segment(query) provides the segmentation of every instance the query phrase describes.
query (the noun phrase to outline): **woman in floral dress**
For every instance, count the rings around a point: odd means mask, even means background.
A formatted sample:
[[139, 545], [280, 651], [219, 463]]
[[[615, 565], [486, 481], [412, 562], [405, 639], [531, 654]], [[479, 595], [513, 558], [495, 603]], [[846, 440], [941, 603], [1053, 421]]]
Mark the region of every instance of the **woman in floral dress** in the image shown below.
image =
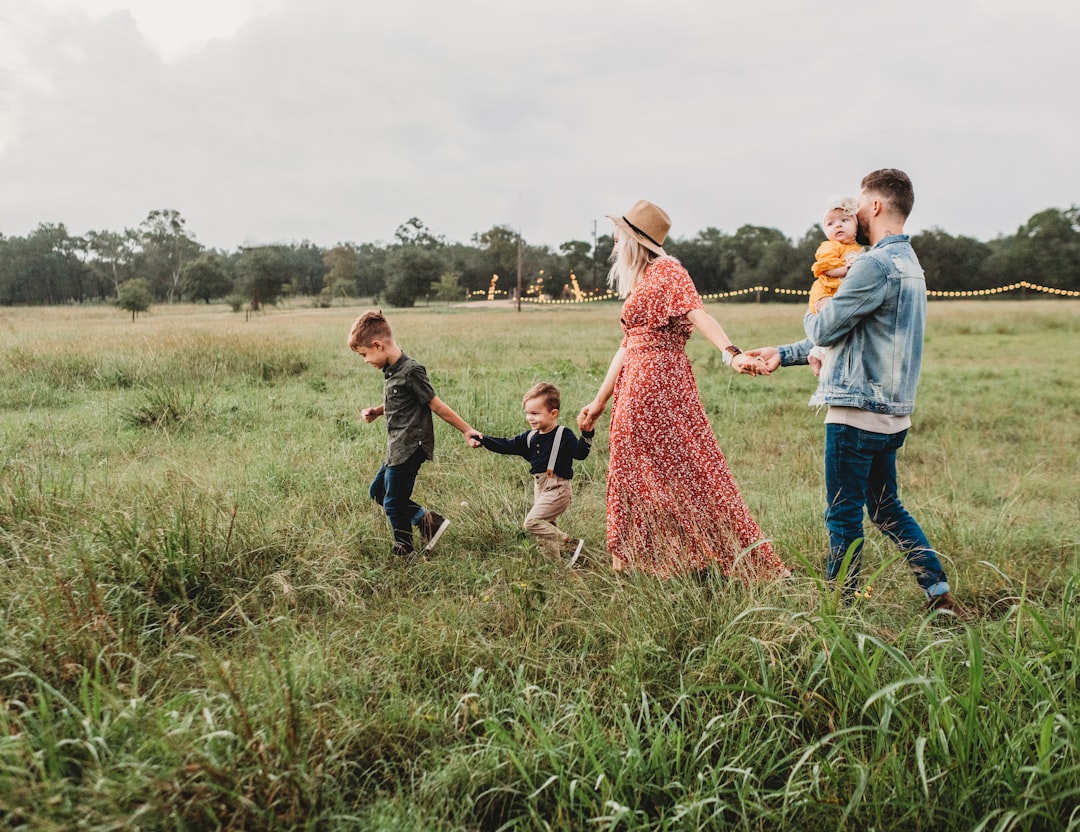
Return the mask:
[[616, 224], [614, 262], [609, 278], [625, 298], [622, 314], [623, 341], [594, 400], [580, 412], [578, 425], [589, 430], [614, 396], [610, 430], [610, 456], [607, 487], [607, 542], [615, 571], [632, 569], [660, 577], [697, 572], [716, 562], [724, 575], [737, 575], [748, 581], [780, 577], [789, 573], [753, 519], [733, 479], [702, 406], [685, 347], [695, 327], [724, 354], [724, 361], [741, 373], [768, 374], [762, 361], [744, 354], [733, 345], [718, 322], [708, 314], [685, 268], [661, 248], [671, 225], [667, 214], [650, 202], [640, 200], [623, 216], [608, 216]]

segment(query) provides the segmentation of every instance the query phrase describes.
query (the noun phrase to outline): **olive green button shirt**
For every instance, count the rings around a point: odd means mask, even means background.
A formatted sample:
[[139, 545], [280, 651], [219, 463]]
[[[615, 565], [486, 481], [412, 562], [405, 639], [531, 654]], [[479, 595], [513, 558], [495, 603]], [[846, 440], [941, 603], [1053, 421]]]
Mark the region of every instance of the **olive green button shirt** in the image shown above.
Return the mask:
[[384, 415], [387, 423], [388, 439], [386, 465], [391, 466], [405, 463], [420, 448], [428, 460], [433, 459], [434, 447], [433, 419], [429, 404], [436, 394], [430, 383], [425, 367], [404, 353], [393, 365], [383, 368], [384, 380]]

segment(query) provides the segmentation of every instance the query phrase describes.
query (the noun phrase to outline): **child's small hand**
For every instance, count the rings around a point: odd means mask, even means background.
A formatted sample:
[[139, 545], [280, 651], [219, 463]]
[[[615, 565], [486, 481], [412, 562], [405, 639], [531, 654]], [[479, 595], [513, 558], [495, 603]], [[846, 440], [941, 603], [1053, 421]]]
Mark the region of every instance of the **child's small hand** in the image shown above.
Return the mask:
[[808, 356], [808, 362], [814, 373], [815, 377], [820, 377], [821, 368], [823, 363], [819, 357], [812, 354]]
[[480, 440], [484, 437], [480, 432], [470, 428], [470, 429], [463, 434], [467, 443], [471, 448], [479, 448], [483, 446]]
[[816, 303], [815, 308], [815, 313], [820, 313], [826, 304], [829, 302], [830, 298], [828, 297], [823, 297]]
[[364, 422], [371, 423], [381, 415], [382, 411], [377, 407], [369, 407], [361, 410], [360, 415]]

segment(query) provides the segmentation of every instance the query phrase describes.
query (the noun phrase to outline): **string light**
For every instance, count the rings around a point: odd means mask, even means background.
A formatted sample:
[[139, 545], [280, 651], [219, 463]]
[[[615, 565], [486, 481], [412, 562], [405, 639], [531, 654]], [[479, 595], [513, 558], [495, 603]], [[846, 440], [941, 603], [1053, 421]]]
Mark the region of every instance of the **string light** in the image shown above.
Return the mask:
[[[1080, 291], [1045, 286], [1025, 281], [1021, 281], [1011, 284], [977, 290], [927, 291], [928, 298], [966, 298], [983, 297], [1025, 289], [1061, 297], [1080, 298]], [[756, 286], [742, 289], [701, 295], [702, 299], [708, 301], [724, 300], [759, 293], [771, 293], [779, 295], [792, 295], [806, 297], [810, 294], [808, 290]], [[614, 299], [618, 297], [617, 293], [610, 290], [589, 296], [582, 294], [575, 275], [571, 274], [572, 287], [574, 294], [574, 299], [543, 299], [536, 297], [522, 298], [527, 302], [546, 305], [589, 303]]]
[[581, 290], [575, 273], [571, 271], [570, 276], [572, 286], [572, 290], [574, 295], [574, 300], [579, 301], [583, 300], [583, 294]]
[[938, 291], [927, 291], [928, 297], [939, 298], [980, 297], [1023, 289], [1028, 289], [1034, 291], [1066, 297], [1080, 297], [1080, 291], [1067, 290], [1035, 284], [1027, 281], [1019, 281], [1019, 282], [1002, 286], [978, 290]]

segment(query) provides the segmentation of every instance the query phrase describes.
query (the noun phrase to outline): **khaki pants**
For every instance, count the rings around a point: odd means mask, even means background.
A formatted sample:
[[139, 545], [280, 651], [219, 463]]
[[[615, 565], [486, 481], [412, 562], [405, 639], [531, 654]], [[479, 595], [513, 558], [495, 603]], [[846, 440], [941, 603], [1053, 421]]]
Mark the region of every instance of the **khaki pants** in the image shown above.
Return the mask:
[[567, 539], [567, 535], [557, 528], [556, 520], [569, 507], [571, 500], [571, 480], [545, 474], [534, 474], [534, 503], [523, 524], [526, 531], [537, 537], [541, 552], [548, 557], [558, 559], [563, 542]]

